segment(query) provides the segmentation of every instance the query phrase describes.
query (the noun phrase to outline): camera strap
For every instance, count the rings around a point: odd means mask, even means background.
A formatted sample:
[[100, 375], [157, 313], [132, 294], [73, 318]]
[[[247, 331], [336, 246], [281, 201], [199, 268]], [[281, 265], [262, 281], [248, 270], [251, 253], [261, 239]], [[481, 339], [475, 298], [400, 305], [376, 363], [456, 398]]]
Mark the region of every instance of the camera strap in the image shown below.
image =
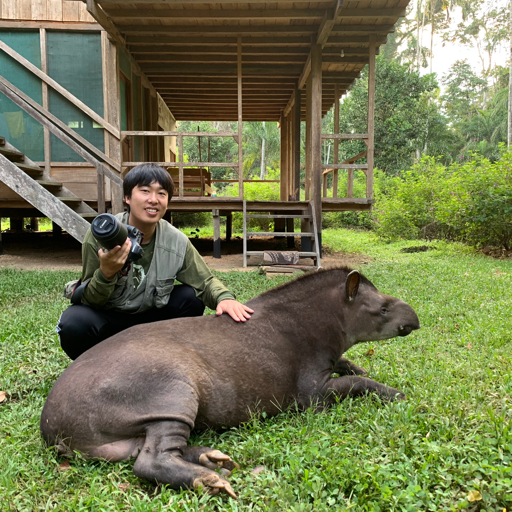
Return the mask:
[[90, 278], [83, 282], [79, 279], [76, 284], [71, 296], [71, 303], [74, 305], [81, 304], [81, 300], [84, 292], [88, 285], [91, 280], [91, 278]]

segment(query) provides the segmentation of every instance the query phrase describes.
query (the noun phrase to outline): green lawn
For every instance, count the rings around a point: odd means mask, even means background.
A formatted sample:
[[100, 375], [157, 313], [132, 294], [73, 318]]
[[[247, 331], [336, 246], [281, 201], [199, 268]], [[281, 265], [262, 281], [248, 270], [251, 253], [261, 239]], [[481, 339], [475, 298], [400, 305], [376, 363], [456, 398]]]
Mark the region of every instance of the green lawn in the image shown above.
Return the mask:
[[[256, 418], [238, 429], [194, 435], [192, 443], [216, 447], [232, 455], [241, 467], [230, 479], [239, 501], [187, 491], [177, 492], [136, 479], [131, 470], [132, 462], [114, 464], [73, 459], [69, 470], [60, 469], [61, 460], [41, 443], [38, 426], [40, 412], [51, 386], [69, 362], [60, 350], [54, 327], [67, 302], [60, 297], [63, 284], [75, 276], [70, 272], [37, 272], [0, 269], [0, 391], [7, 391], [7, 401], [0, 405], [0, 511], [78, 510], [89, 511], [122, 510], [138, 511], [179, 510], [407, 511], [446, 510], [510, 511], [512, 507], [512, 263], [481, 256], [462, 246], [436, 241], [429, 252], [401, 253], [402, 248], [424, 242], [384, 244], [368, 233], [326, 229], [323, 243], [331, 249], [368, 254], [373, 260], [359, 269], [382, 291], [406, 300], [416, 309], [423, 328], [405, 338], [361, 345], [351, 350], [348, 357], [369, 370], [370, 377], [406, 392], [408, 401], [386, 405], [370, 398], [348, 400], [325, 412], [284, 413], [272, 419]], [[287, 279], [269, 279], [254, 272], [222, 274], [221, 278], [243, 301]], [[251, 472], [257, 465], [265, 467], [258, 475]]]

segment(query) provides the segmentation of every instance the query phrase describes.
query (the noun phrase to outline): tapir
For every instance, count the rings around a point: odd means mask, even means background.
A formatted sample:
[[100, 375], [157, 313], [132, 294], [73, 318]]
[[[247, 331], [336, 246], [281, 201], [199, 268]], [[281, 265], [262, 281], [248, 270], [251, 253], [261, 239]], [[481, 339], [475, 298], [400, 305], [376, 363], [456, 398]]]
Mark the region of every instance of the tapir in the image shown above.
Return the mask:
[[192, 429], [232, 427], [247, 421], [256, 410], [272, 417], [295, 403], [301, 410], [310, 407], [326, 407], [345, 397], [374, 393], [386, 400], [405, 399], [404, 393], [365, 377], [366, 371], [341, 356], [359, 342], [382, 340], [407, 335], [420, 326], [416, 312], [407, 303], [378, 291], [374, 285], [357, 271], [345, 267], [311, 273], [261, 294], [247, 303], [255, 312], [246, 323], [236, 323], [227, 315], [184, 318], [139, 325], [121, 332], [95, 346], [76, 359], [57, 380], [46, 401], [40, 423], [42, 435], [48, 445], [55, 445], [61, 454], [70, 454], [76, 450], [89, 457], [118, 461], [135, 457], [133, 472], [141, 478], [167, 484], [176, 489], [203, 487], [214, 495], [222, 490], [237, 497], [225, 477], [237, 466], [228, 455], [209, 447], [186, 446]]

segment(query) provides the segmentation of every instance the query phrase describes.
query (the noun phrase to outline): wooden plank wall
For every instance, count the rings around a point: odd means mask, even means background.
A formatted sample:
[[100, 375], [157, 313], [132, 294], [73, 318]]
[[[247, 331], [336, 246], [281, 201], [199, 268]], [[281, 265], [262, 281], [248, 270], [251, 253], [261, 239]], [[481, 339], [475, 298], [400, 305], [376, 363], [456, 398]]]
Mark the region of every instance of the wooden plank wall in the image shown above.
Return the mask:
[[87, 12], [85, 3], [73, 0], [0, 0], [0, 19], [5, 20], [30, 21], [47, 21], [70, 22], [96, 23], [96, 20]]

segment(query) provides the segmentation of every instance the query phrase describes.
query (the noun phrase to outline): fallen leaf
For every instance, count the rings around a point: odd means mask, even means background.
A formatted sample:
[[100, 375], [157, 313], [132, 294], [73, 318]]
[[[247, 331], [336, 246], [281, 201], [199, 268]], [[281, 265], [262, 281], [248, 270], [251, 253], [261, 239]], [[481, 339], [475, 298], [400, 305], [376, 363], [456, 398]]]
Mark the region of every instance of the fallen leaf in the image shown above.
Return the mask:
[[70, 469], [71, 469], [71, 467], [69, 461], [66, 460], [60, 464], [59, 465], [59, 469], [62, 471], [66, 471]]
[[369, 357], [373, 356], [375, 352], [375, 350], [373, 349], [369, 349], [365, 355]]
[[264, 471], [266, 470], [265, 466], [261, 465], [256, 467], [251, 471], [252, 476], [253, 475], [258, 475]]
[[120, 483], [118, 486], [121, 491], [125, 492], [130, 489], [131, 486], [130, 483]]
[[472, 348], [472, 344], [470, 343], [468, 343], [467, 348], [470, 349]]
[[6, 393], [5, 391], [0, 391], [0, 403], [1, 403], [7, 400]]
[[471, 490], [468, 494], [467, 498], [469, 502], [480, 501], [483, 499], [481, 494], [480, 492], [475, 490]]

